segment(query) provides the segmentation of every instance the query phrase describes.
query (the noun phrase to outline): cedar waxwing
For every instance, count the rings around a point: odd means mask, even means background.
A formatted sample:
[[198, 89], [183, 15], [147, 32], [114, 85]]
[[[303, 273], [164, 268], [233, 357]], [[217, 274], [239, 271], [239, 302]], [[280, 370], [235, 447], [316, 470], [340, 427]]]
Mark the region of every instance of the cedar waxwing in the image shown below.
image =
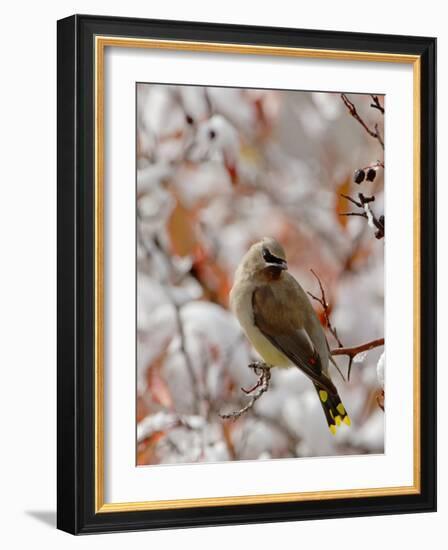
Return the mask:
[[281, 245], [273, 238], [265, 238], [252, 246], [243, 258], [236, 272], [234, 284], [230, 292], [230, 306], [239, 321], [249, 340], [267, 365], [271, 367], [285, 367], [296, 366], [313, 382], [319, 397], [331, 433], [335, 434], [337, 426], [343, 422], [350, 426], [350, 420], [328, 372], [329, 360], [333, 362], [324, 331], [306, 293], [295, 279], [288, 273], [285, 253]]

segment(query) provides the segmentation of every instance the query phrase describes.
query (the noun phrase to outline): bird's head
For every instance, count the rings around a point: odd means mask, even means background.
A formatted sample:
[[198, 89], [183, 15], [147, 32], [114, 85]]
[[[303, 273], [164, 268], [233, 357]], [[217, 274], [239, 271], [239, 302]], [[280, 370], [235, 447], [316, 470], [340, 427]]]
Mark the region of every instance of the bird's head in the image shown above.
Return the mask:
[[282, 246], [273, 238], [265, 237], [260, 241], [252, 245], [242, 260], [241, 267], [245, 274], [253, 277], [262, 278], [270, 280], [280, 278], [282, 271], [287, 270], [287, 265], [285, 252]]

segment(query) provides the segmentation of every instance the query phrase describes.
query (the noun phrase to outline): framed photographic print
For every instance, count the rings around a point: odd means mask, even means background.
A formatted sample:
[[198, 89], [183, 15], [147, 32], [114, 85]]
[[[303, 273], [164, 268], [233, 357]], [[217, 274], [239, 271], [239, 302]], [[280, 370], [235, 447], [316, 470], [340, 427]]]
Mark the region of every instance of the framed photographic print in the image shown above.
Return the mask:
[[87, 16], [81, 15], [58, 21], [58, 527], [73, 534], [431, 511], [436, 508], [436, 376], [435, 39], [427, 38]]

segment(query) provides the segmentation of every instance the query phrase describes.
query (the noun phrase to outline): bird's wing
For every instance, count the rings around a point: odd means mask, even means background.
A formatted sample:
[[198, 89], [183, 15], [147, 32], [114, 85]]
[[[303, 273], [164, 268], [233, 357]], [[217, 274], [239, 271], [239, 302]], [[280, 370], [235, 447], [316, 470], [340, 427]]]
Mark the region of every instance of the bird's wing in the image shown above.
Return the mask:
[[333, 394], [336, 390], [330, 379], [323, 371], [320, 357], [301, 321], [300, 312], [297, 312], [292, 304], [294, 300], [284, 292], [279, 292], [275, 294], [270, 286], [265, 285], [255, 289], [252, 296], [254, 323], [267, 339], [320, 387]]

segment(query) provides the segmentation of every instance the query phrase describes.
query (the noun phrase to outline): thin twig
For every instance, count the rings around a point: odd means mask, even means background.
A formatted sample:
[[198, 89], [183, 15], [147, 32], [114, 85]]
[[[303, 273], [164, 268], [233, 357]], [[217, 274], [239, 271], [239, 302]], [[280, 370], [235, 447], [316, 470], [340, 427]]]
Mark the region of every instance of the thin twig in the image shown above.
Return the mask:
[[348, 98], [346, 94], [342, 93], [340, 95], [342, 100], [347, 108], [351, 116], [361, 124], [361, 125], [370, 136], [376, 138], [384, 151], [384, 142], [382, 137], [379, 131], [377, 123], [372, 131], [369, 127], [359, 114], [354, 104]]
[[374, 127], [375, 129], [375, 136], [384, 151], [384, 141], [379, 130], [378, 124], [376, 123]]
[[345, 355], [354, 357], [360, 353], [367, 351], [380, 346], [383, 346], [385, 342], [385, 338], [379, 338], [356, 346], [350, 347], [342, 347], [331, 350], [331, 355]]
[[231, 419], [235, 420], [251, 409], [252, 409], [255, 403], [269, 388], [271, 373], [270, 366], [262, 362], [258, 362], [252, 363], [249, 366], [259, 377], [258, 381], [251, 390], [247, 390], [241, 389], [246, 393], [250, 393], [256, 389], [258, 390], [253, 394], [249, 402], [245, 406], [238, 410], [230, 413], [219, 413], [220, 417], [224, 419]]
[[[319, 276], [311, 269], [312, 274], [314, 275], [318, 282], [321, 294], [320, 298], [309, 292], [308, 293], [312, 298], [321, 304], [324, 312], [327, 327], [336, 340], [339, 346], [338, 348], [331, 350], [331, 355], [347, 355], [349, 359], [347, 378], [349, 382], [352, 365], [355, 356], [364, 351], [367, 351], [384, 344], [384, 338], [375, 340], [351, 348], [344, 347], [338, 336], [336, 328], [331, 323], [329, 316], [329, 305], [327, 301], [325, 291]], [[352, 202], [358, 205], [361, 204], [350, 197], [346, 197]]]
[[171, 298], [171, 303], [174, 309], [177, 327], [180, 343], [179, 347], [184, 359], [185, 363], [191, 382], [191, 387], [193, 395], [193, 409], [195, 414], [199, 414], [199, 405], [201, 401], [198, 387], [198, 383], [195, 371], [189, 354], [186, 348], [186, 342], [183, 324], [180, 313], [180, 307], [167, 290], [166, 294]]
[[357, 216], [362, 217], [367, 219], [367, 214], [364, 212], [344, 212], [339, 214], [339, 215], [344, 216]]
[[377, 109], [384, 115], [385, 109], [384, 111], [384, 107], [381, 104], [377, 95], [371, 95], [371, 96], [373, 103], [370, 104], [371, 107]]
[[385, 219], [383, 214], [378, 219], [372, 210], [369, 203], [374, 202], [375, 196], [367, 197], [360, 193], [358, 195], [359, 201], [357, 201], [348, 195], [341, 194], [341, 196], [355, 205], [363, 211], [361, 212], [348, 212], [340, 213], [341, 216], [360, 216], [366, 218], [370, 227], [374, 229], [376, 239], [382, 239], [385, 235]]
[[321, 304], [324, 314], [326, 322], [326, 326], [333, 336], [337, 342], [340, 348], [343, 348], [343, 345], [337, 333], [336, 328], [332, 324], [330, 320], [329, 313], [329, 305], [327, 301], [325, 291], [323, 287], [322, 283], [318, 275], [311, 268], [311, 272], [317, 280], [318, 282], [321, 294], [321, 297], [319, 298], [308, 291], [309, 296]]

